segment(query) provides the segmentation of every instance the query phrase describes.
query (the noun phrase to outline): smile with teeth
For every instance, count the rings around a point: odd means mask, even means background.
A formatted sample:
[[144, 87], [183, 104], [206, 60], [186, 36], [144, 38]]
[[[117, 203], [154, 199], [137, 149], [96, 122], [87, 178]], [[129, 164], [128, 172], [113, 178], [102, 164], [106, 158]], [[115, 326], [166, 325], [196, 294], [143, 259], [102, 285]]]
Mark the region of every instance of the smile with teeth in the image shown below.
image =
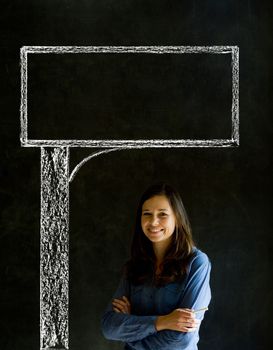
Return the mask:
[[149, 232], [154, 233], [158, 233], [164, 230], [162, 229], [149, 229], [148, 228]]

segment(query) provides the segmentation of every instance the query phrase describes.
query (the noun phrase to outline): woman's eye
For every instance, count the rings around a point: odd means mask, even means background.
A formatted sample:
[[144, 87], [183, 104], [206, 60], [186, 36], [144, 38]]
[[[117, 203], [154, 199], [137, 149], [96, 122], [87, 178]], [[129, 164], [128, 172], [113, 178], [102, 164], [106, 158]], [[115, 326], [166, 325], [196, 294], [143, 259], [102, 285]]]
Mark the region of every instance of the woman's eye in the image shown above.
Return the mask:
[[[159, 212], [158, 217], [166, 217], [169, 215], [165, 213], [160, 213]], [[150, 216], [153, 214], [149, 213], [143, 213], [142, 216]]]

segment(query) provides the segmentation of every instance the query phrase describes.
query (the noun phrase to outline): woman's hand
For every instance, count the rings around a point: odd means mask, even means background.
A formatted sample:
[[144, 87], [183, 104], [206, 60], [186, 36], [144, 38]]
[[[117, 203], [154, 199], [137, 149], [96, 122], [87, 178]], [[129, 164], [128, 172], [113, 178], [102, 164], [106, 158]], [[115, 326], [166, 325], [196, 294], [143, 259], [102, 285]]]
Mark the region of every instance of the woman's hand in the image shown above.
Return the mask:
[[170, 313], [166, 315], [162, 316], [158, 316], [155, 323], [155, 326], [157, 330], [158, 331], [166, 329], [184, 332], [192, 332], [196, 330], [200, 323], [200, 320], [199, 320], [195, 318], [195, 314], [192, 310], [188, 309], [183, 309], [179, 308], [181, 309], [176, 309]]
[[116, 312], [124, 313], [126, 314], [130, 314], [131, 312], [131, 306], [129, 301], [126, 296], [124, 296], [120, 299], [115, 299], [112, 301], [113, 309]]

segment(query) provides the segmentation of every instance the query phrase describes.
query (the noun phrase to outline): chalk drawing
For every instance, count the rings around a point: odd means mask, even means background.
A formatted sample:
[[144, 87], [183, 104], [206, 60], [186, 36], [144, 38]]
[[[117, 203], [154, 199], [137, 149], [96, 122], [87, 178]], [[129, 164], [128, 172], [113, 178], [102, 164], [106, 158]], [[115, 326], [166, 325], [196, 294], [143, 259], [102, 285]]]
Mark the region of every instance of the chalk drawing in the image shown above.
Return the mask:
[[[162, 147], [170, 148], [177, 147], [233, 147], [239, 145], [239, 48], [236, 46], [126, 46], [55, 46], [25, 46], [21, 48], [21, 141], [21, 145], [27, 147], [54, 147], [58, 146], [69, 147], [117, 148], [149, 148], [153, 147], [157, 148]], [[112, 53], [121, 54], [126, 53], [167, 54], [198, 54], [202, 53], [213, 54], [231, 54], [232, 78], [231, 126], [232, 131], [230, 139], [211, 139], [207, 140], [187, 139], [178, 139], [133, 140], [34, 140], [28, 139], [27, 91], [28, 73], [28, 54], [46, 54], [49, 53], [62, 54], [71, 53], [78, 54], [85, 53], [95, 54], [106, 53]]]
[[72, 182], [76, 174], [83, 165], [91, 159], [102, 154], [103, 154], [115, 151], [120, 150], [119, 148], [112, 148], [114, 149], [109, 149], [97, 152], [92, 153], [92, 154], [85, 158], [75, 167], [71, 173], [69, 180], [69, 182]]
[[45, 148], [41, 147], [41, 207], [40, 228], [41, 232], [40, 251], [40, 338], [41, 349], [46, 349], [55, 347], [59, 347], [63, 349], [68, 349], [68, 289], [69, 285], [68, 281], [69, 269], [68, 254], [69, 244], [68, 240], [69, 220], [69, 149], [64, 147], [54, 148]]
[[[40, 250], [40, 349], [60, 349], [64, 350], [69, 348], [68, 320], [69, 260], [69, 184], [83, 165], [91, 159], [103, 154], [124, 149], [152, 148], [217, 147], [234, 147], [239, 146], [239, 48], [234, 46], [92, 46], [23, 46], [21, 50], [21, 98], [20, 113], [21, 131], [20, 138], [22, 147], [41, 147], [41, 202], [40, 233], [41, 237]], [[215, 54], [231, 54], [232, 86], [231, 121], [232, 128], [231, 139], [220, 139], [198, 140], [193, 139], [167, 140], [162, 139], [140, 140], [33, 140], [28, 138], [27, 88], [28, 78], [28, 54], [37, 54], [53, 53], [60, 54], [73, 53], [78, 54], [85, 53], [113, 53], [120, 54], [124, 53], [173, 54], [198, 54], [202, 53]], [[84, 159], [69, 174], [69, 155], [70, 147], [78, 147], [101, 148], [102, 150], [94, 152]]]

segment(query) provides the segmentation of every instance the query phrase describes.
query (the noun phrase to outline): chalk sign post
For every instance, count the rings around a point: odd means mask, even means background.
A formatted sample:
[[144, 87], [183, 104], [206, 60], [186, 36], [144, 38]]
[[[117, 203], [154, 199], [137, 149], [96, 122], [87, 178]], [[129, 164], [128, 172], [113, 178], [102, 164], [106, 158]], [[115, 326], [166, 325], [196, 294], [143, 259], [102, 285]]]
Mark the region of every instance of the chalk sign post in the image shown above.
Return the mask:
[[[53, 46], [23, 46], [21, 50], [21, 133], [20, 138], [22, 147], [41, 147], [41, 205], [40, 228], [40, 349], [69, 349], [68, 319], [69, 301], [69, 185], [83, 164], [94, 157], [109, 152], [127, 149], [154, 148], [214, 147], [239, 147], [239, 48], [235, 46], [109, 46]], [[140, 54], [159, 55], [172, 54], [176, 55], [205, 53], [215, 55], [220, 54], [231, 55], [231, 84], [232, 88], [231, 97], [231, 134], [229, 139], [137, 139], [133, 140], [103, 139], [99, 140], [87, 139], [34, 139], [28, 137], [28, 88], [29, 80], [28, 73], [29, 55], [42, 54], [109, 54], [117, 55], [128, 54]], [[72, 147], [96, 148], [101, 150], [92, 153], [84, 159], [70, 172], [69, 167], [69, 154]]]

